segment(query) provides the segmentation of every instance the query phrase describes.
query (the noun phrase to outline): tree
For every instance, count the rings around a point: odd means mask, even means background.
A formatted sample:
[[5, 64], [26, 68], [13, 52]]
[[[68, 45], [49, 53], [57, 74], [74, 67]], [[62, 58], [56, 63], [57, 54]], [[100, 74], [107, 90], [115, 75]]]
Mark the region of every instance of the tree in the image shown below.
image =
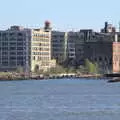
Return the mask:
[[39, 73], [39, 65], [35, 65], [34, 71], [35, 73]]
[[16, 72], [19, 73], [23, 73], [24, 72], [24, 68], [22, 66], [18, 66]]
[[95, 67], [95, 73], [98, 74], [99, 72], [99, 67], [98, 63], [94, 63]]
[[88, 73], [98, 73], [99, 70], [98, 65], [97, 63], [93, 63], [87, 59], [85, 61], [85, 67]]

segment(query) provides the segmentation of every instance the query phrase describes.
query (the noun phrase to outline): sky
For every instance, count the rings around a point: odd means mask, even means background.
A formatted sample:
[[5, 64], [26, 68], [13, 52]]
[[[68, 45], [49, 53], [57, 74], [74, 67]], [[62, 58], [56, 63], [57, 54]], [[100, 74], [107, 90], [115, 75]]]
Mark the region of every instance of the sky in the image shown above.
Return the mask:
[[44, 25], [44, 21], [49, 20], [53, 29], [62, 30], [66, 31], [69, 30], [89, 29], [90, 28], [95, 30], [96, 31], [104, 27], [104, 22], [107, 21], [112, 24], [116, 27], [118, 28], [118, 24], [120, 20], [120, 0], [0, 0], [0, 29], [6, 29], [11, 26], [14, 25], [21, 25], [21, 26], [34, 28], [39, 27], [43, 27]]

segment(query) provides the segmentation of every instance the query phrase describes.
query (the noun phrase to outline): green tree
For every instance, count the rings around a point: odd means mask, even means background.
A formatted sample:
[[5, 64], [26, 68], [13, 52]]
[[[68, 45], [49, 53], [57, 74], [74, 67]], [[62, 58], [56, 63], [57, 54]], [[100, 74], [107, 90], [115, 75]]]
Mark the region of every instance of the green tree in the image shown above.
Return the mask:
[[95, 67], [95, 73], [98, 74], [99, 74], [99, 67], [98, 63], [94, 63]]
[[87, 59], [85, 61], [85, 67], [88, 73], [98, 73], [98, 64], [96, 62], [95, 64], [90, 61]]
[[35, 65], [34, 71], [35, 73], [39, 73], [40, 72], [39, 69], [39, 65]]
[[23, 73], [24, 72], [24, 68], [22, 66], [18, 66], [16, 72], [19, 73]]

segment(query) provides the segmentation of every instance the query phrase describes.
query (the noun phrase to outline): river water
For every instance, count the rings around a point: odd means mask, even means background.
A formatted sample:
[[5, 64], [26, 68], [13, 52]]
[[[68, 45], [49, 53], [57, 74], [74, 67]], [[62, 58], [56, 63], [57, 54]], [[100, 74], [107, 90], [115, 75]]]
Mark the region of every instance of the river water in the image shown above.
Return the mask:
[[108, 83], [104, 80], [96, 80], [88, 79], [90, 80], [82, 79], [61, 79], [57, 80], [35, 80], [13, 81], [4, 81], [0, 82], [0, 120], [120, 120], [120, 83]]

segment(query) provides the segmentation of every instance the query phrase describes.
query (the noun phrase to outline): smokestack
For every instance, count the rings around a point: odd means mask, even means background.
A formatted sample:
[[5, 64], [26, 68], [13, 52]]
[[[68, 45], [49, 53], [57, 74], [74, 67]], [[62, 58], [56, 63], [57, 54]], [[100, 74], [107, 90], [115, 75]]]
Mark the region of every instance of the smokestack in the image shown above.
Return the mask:
[[104, 29], [106, 34], [108, 32], [107, 28], [108, 30], [108, 22], [105, 22], [105, 28]]
[[115, 42], [118, 42], [118, 36], [119, 35], [115, 34]]

